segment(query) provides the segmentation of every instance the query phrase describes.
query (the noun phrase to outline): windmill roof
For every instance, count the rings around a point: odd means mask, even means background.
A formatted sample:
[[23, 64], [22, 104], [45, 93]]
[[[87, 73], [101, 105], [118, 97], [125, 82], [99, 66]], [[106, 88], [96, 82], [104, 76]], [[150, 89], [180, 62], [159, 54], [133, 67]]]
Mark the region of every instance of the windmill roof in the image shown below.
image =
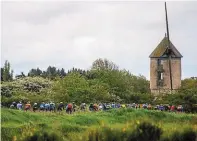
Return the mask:
[[[156, 58], [161, 57], [163, 56], [167, 49], [168, 44], [168, 40], [167, 37], [164, 37], [162, 40], [150, 55], [149, 57], [151, 58], [155, 58], [156, 56]], [[170, 48], [171, 48], [174, 55], [173, 57], [179, 58], [183, 57], [180, 53], [172, 43], [170, 40]]]

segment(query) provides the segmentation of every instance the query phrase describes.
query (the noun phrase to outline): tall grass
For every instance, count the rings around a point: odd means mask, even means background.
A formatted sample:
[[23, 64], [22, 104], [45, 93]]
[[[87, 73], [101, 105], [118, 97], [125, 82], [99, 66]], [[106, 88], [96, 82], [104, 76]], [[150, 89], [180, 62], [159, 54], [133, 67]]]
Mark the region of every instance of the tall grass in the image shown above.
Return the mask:
[[[188, 114], [180, 113], [182, 114], [171, 113], [156, 111], [140, 110], [130, 109], [116, 109], [103, 112], [86, 112], [74, 113], [73, 115], [69, 115], [64, 112], [60, 113], [56, 113], [38, 112], [34, 113], [29, 111], [27, 112], [8, 109], [1, 109], [1, 136], [3, 141], [16, 140], [22, 140], [29, 139], [29, 140], [33, 137], [40, 139], [44, 136], [59, 139], [59, 141], [62, 136], [61, 140], [91, 140], [94, 138], [102, 136], [104, 138], [108, 138], [107, 134], [117, 139], [119, 138], [123, 138], [122, 130], [127, 129], [127, 137], [125, 134], [125, 138], [128, 139], [129, 136], [134, 138], [141, 135], [137, 133], [142, 130], [137, 130], [138, 123], [146, 123], [154, 126], [150, 129], [156, 128], [161, 129], [162, 133], [157, 139], [164, 140], [169, 140], [176, 137], [173, 135], [180, 135], [181, 139], [183, 132], [185, 135], [189, 134], [194, 135], [197, 131], [197, 115], [193, 114]], [[105, 130], [100, 130], [103, 128]]]

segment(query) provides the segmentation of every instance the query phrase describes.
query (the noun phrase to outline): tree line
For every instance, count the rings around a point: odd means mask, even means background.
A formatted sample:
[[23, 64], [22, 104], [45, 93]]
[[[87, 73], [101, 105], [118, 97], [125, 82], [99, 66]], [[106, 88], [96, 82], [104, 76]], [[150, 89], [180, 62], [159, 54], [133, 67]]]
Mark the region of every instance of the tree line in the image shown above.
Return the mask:
[[[56, 78], [57, 77], [64, 77], [70, 73], [75, 72], [77, 72], [81, 74], [86, 75], [88, 71], [76, 68], [73, 68], [69, 70], [66, 73], [64, 68], [59, 69], [53, 66], [49, 66], [46, 70], [42, 70], [38, 67], [39, 68], [34, 68], [30, 69], [28, 73], [25, 76], [24, 72], [19, 73], [21, 74], [16, 74], [15, 78], [18, 79], [18, 78], [29, 77], [40, 77], [52, 79], [52, 80]], [[1, 80], [2, 82], [11, 81], [14, 79], [13, 76], [13, 72], [15, 72], [11, 69], [10, 62], [9, 62], [6, 60], [3, 67], [1, 67]]]
[[[62, 69], [58, 69], [55, 67], [50, 66], [44, 71], [38, 68], [30, 70], [27, 75], [23, 73], [16, 75], [16, 79], [8, 79], [10, 80], [3, 79], [2, 83], [2, 92], [3, 100], [8, 98], [12, 98], [16, 97], [18, 99], [19, 97], [32, 99], [31, 95], [36, 94], [38, 99], [40, 95], [40, 99], [44, 99], [44, 94], [46, 99], [63, 100], [68, 101], [68, 100], [80, 102], [81, 100], [85, 102], [92, 101], [126, 101], [131, 98], [133, 94], [145, 94], [149, 93], [149, 81], [142, 75], [138, 76], [132, 75], [129, 71], [125, 70], [120, 70], [116, 64], [106, 59], [96, 59], [92, 64], [91, 69], [85, 70], [74, 68], [71, 69], [66, 72], [62, 67]], [[140, 95], [136, 99], [140, 100]], [[2, 69], [6, 68], [5, 65]]]
[[6, 61], [3, 68], [1, 68], [1, 84], [2, 82], [1, 91], [1, 97], [2, 103], [9, 103], [12, 101], [17, 101], [22, 100], [26, 101], [29, 100], [37, 102], [46, 101], [50, 101], [50, 100], [58, 102], [63, 101], [74, 101], [78, 103], [83, 102], [123, 102], [128, 103], [132, 102], [139, 103], [185, 103], [189, 105], [197, 103], [197, 81], [196, 77], [189, 78], [182, 80], [182, 86], [180, 90], [174, 95], [162, 95], [158, 96], [156, 100], [154, 96], [150, 94], [149, 81], [145, 77], [141, 75], [137, 76], [133, 74], [127, 70], [123, 69], [119, 69], [116, 64], [106, 59], [96, 59], [92, 64], [91, 69], [87, 70], [80, 69], [76, 68], [69, 69], [66, 73], [63, 68], [59, 69], [55, 67], [49, 66], [46, 70], [42, 70], [38, 68], [30, 70], [26, 76], [24, 73], [15, 76], [16, 79], [13, 79], [13, 71], [9, 62]]
[[12, 81], [13, 79], [13, 70], [11, 70], [11, 66], [9, 62], [6, 60], [4, 64], [4, 67], [1, 68], [1, 81]]

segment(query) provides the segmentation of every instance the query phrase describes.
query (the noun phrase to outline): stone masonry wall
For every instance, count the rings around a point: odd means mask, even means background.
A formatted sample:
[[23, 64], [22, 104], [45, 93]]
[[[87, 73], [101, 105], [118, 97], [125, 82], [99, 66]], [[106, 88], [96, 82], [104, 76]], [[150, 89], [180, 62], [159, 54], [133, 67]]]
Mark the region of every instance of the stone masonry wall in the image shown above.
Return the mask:
[[[158, 88], [157, 83], [157, 59], [155, 58], [151, 58], [150, 61], [150, 86], [151, 92], [156, 93], [160, 92], [159, 91], [164, 93], [169, 92], [170, 88], [170, 76], [169, 65], [169, 61], [170, 60], [166, 59], [161, 60], [161, 64], [163, 64], [164, 73], [163, 74], [164, 83], [163, 87]], [[171, 60], [172, 79], [172, 83], [173, 89], [179, 89], [181, 85], [181, 59], [179, 58], [174, 58], [172, 59]]]

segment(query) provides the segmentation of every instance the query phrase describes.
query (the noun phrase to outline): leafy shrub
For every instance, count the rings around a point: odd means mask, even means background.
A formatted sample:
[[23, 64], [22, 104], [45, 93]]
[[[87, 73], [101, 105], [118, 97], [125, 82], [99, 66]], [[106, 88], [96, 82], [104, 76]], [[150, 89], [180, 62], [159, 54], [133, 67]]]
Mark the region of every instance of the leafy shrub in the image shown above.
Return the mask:
[[117, 129], [119, 128], [114, 129], [109, 127], [102, 127], [102, 129], [96, 129], [88, 131], [88, 141], [159, 141], [160, 137], [162, 133], [162, 130], [156, 126], [146, 122], [142, 122], [144, 123], [141, 123], [135, 127], [135, 125], [132, 125], [130, 128], [126, 127], [122, 129]]
[[163, 141], [196, 141], [197, 136], [195, 132], [191, 129], [187, 129], [182, 132], [182, 133], [177, 131], [173, 133], [172, 134], [170, 137], [165, 137], [162, 139], [160, 140]]
[[185, 130], [181, 135], [182, 141], [195, 141], [197, 137], [196, 133], [191, 129], [187, 129], [189, 130]]
[[9, 87], [5, 87], [1, 86], [1, 96], [7, 97], [11, 97], [12, 96], [12, 92], [10, 88]]
[[24, 141], [63, 141], [63, 140], [60, 136], [55, 133], [42, 132], [40, 133], [41, 132], [37, 132], [35, 133], [31, 136], [27, 137]]
[[[40, 92], [42, 89], [50, 87], [52, 84], [52, 82], [50, 80], [39, 77], [26, 77], [18, 79], [17, 79], [11, 82], [6, 82], [2, 84], [1, 90], [4, 90], [5, 92], [9, 89], [11, 91], [17, 91], [24, 90], [34, 92]], [[7, 93], [4, 94], [7, 95], [8, 91]]]
[[135, 140], [140, 141], [157, 141], [159, 140], [162, 133], [162, 130], [159, 128], [149, 123], [145, 122], [144, 122], [140, 124], [139, 124], [134, 132], [129, 135], [128, 141], [137, 141]]
[[10, 107], [11, 103], [15, 101], [15, 102], [19, 102], [20, 101], [24, 102], [22, 98], [20, 97], [13, 96], [11, 97], [7, 98], [9, 97], [2, 97], [1, 101], [2, 107]]
[[112, 129], [108, 127], [103, 127], [102, 130], [98, 129], [92, 129], [89, 131], [88, 138], [87, 138], [83, 140], [92, 141], [123, 141], [122, 136], [123, 138], [124, 133], [121, 133], [121, 131], [117, 129]]
[[61, 132], [63, 133], [76, 132], [80, 132], [86, 130], [82, 127], [77, 125], [65, 124], [61, 126]]
[[18, 134], [22, 133], [21, 132], [21, 129], [16, 127], [1, 127], [1, 139], [2, 141], [6, 141], [10, 140], [8, 141], [12, 140], [13, 136], [13, 135]]

